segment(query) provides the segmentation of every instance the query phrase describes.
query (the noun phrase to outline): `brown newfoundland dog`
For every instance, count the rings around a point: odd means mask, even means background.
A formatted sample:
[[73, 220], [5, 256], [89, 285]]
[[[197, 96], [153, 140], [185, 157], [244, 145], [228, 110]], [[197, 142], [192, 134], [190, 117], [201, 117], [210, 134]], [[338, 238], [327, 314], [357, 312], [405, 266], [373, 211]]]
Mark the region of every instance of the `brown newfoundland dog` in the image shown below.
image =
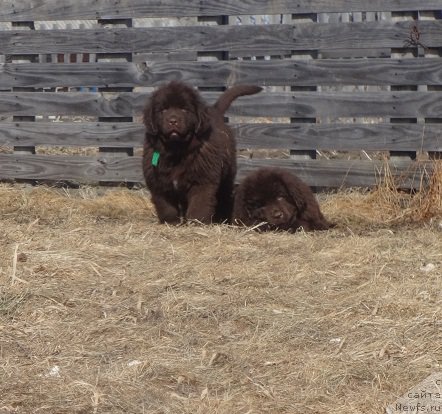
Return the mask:
[[213, 106], [207, 106], [195, 88], [178, 81], [172, 81], [153, 92], [145, 108], [143, 121], [146, 129], [143, 156], [143, 171], [146, 183], [149, 190], [160, 222], [174, 224], [179, 223], [182, 219], [197, 220], [203, 223], [220, 222], [228, 219], [232, 208], [232, 194], [234, 178], [236, 173], [236, 144], [233, 132], [224, 122], [224, 114], [234, 99], [240, 96], [258, 93], [262, 88], [250, 85], [236, 85], [225, 91]]
[[305, 231], [318, 230], [325, 230], [333, 226], [324, 217], [320, 210], [319, 205], [310, 187], [297, 177], [285, 170], [271, 167], [259, 169], [245, 177], [236, 189], [233, 212], [233, 223], [248, 226], [257, 226], [257, 230], [284, 230], [293, 232], [302, 227]]

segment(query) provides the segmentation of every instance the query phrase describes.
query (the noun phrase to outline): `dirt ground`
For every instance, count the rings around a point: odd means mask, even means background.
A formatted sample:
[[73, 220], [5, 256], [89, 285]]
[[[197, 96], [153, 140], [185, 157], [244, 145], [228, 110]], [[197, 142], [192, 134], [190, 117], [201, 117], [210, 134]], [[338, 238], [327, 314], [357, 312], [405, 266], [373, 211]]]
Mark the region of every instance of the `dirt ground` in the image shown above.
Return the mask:
[[260, 233], [227, 225], [170, 227], [158, 224], [145, 191], [81, 189], [75, 192], [39, 187], [0, 185], [0, 413], [340, 413], [380, 413], [399, 396], [431, 374], [442, 370], [442, 224], [440, 215], [419, 223], [391, 218], [384, 204], [367, 193], [351, 192], [321, 196], [321, 207], [326, 217], [337, 223], [337, 228], [322, 233]]

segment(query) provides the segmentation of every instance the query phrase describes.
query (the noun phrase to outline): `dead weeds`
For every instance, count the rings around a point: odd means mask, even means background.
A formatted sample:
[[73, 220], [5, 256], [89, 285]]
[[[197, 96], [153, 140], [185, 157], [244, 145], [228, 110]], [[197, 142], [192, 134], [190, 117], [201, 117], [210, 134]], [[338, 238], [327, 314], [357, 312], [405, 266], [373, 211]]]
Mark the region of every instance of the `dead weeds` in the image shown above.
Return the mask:
[[428, 192], [412, 195], [395, 194], [389, 185], [372, 192], [349, 191], [320, 197], [324, 214], [338, 225], [333, 231], [313, 233], [257, 233], [224, 225], [171, 227], [158, 224], [145, 191], [83, 189], [72, 191], [0, 185], [0, 411], [23, 413], [341, 413], [380, 413], [401, 394], [441, 367], [442, 305], [441, 289], [442, 247], [440, 174], [435, 177]]

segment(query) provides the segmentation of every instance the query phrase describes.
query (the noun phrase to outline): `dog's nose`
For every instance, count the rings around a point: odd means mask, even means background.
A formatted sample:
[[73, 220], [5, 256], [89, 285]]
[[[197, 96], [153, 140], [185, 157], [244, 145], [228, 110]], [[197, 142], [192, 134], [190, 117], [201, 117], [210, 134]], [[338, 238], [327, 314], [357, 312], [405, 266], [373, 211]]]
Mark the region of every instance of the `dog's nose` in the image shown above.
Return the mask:
[[283, 212], [280, 210], [274, 210], [273, 213], [273, 217], [278, 219], [283, 217]]
[[178, 121], [177, 122], [177, 118], [173, 117], [172, 119], [171, 117], [168, 121], [169, 125], [172, 126], [176, 126]]

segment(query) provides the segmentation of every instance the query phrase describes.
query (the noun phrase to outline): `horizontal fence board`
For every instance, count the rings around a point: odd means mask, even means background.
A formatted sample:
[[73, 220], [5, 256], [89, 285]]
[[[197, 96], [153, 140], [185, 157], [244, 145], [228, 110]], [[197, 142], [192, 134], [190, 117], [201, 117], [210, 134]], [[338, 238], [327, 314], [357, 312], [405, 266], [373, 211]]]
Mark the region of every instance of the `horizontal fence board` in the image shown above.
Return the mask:
[[144, 127], [141, 123], [123, 122], [119, 123], [101, 122], [103, 123], [82, 121], [83, 122], [0, 122], [0, 146], [18, 146], [22, 147], [39, 146], [84, 147], [108, 147], [117, 148], [142, 147], [144, 136]]
[[[237, 180], [240, 181], [250, 172], [260, 167], [277, 167], [286, 168], [311, 186], [336, 188], [355, 187], [371, 187], [379, 183], [385, 172], [385, 168], [386, 164], [382, 161], [340, 160], [308, 160], [304, 161], [294, 160], [283, 160], [273, 159], [253, 160], [239, 159]], [[399, 161], [395, 162], [389, 162], [387, 167], [393, 178], [400, 188], [420, 188], [423, 179], [428, 179], [429, 174], [431, 174], [431, 164], [408, 161]]]
[[[414, 117], [437, 118], [442, 118], [442, 92], [397, 91], [393, 92], [314, 92], [261, 93], [253, 96], [241, 97], [233, 103], [227, 114], [239, 116], [280, 117], [307, 118], [318, 117], [383, 117], [406, 118]], [[0, 94], [0, 115], [32, 116], [37, 115], [84, 115], [102, 117], [120, 117], [140, 115], [149, 94], [124, 92], [116, 94], [112, 93], [70, 92], [6, 92]], [[206, 92], [202, 95], [207, 97], [209, 102], [213, 103], [220, 93]]]
[[[236, 134], [238, 149], [254, 149], [335, 150], [346, 151], [355, 150], [378, 151], [442, 151], [442, 124], [351, 124], [303, 124], [257, 123], [255, 124], [231, 124]], [[38, 146], [85, 147], [139, 148], [142, 146], [144, 137], [144, 126], [139, 123], [44, 122], [1, 122], [0, 127], [0, 146], [8, 147], [17, 146], [23, 147]]]
[[[345, 49], [400, 48], [405, 47], [414, 23], [410, 21], [375, 21], [354, 23], [315, 23], [241, 26], [237, 25], [169, 27], [72, 30], [13, 30], [0, 32], [0, 53], [7, 54], [56, 53], [156, 53], [173, 52], [179, 49], [183, 52], [198, 51], [241, 51], [247, 54], [257, 54], [261, 51], [278, 50], [288, 50]], [[420, 41], [427, 47], [439, 47], [442, 42], [442, 20], [417, 22], [420, 33]]]
[[0, 154], [0, 179], [4, 180], [11, 179], [22, 179], [60, 181], [77, 181], [83, 183], [96, 183], [101, 181], [120, 182], [138, 182], [142, 181], [141, 163], [141, 157], [125, 157], [105, 156], [97, 157], [50, 155], [32, 155], [10, 154]]
[[110, 63], [77, 63], [71, 64], [49, 63], [34, 63], [0, 64], [0, 89], [6, 89], [14, 87], [28, 87], [39, 88], [62, 87], [128, 87], [144, 85], [149, 85], [151, 76], [149, 68], [142, 64], [114, 62]]
[[[141, 164], [141, 157], [89, 157], [67, 156], [0, 154], [0, 180], [15, 180], [58, 181], [76, 181], [84, 183], [105, 182], [126, 182], [143, 183]], [[369, 187], [375, 185], [382, 175], [385, 164], [381, 162], [375, 162], [355, 160], [321, 160], [303, 161], [268, 159], [256, 160], [249, 160], [239, 159], [239, 170], [237, 178], [240, 182], [248, 172], [259, 167], [270, 166], [277, 166], [288, 169], [297, 175], [309, 185], [321, 187]], [[389, 163], [393, 177], [397, 178], [398, 185], [404, 188], [417, 187], [421, 184], [421, 177], [426, 177], [431, 168], [431, 164], [405, 161]]]
[[36, 88], [63, 87], [113, 87], [158, 86], [167, 81], [179, 79], [195, 86], [213, 87], [239, 83], [247, 83], [277, 86], [290, 86], [325, 85], [329, 86], [350, 85], [442, 85], [442, 59], [416, 58], [393, 59], [375, 58], [373, 59], [322, 59], [312, 60], [238, 61], [190, 62], [179, 61], [171, 62], [121, 63], [91, 63], [59, 64], [55, 63], [43, 64], [36, 63], [0, 64], [0, 90], [15, 87], [32, 87]]
[[312, 92], [270, 93], [241, 98], [232, 105], [227, 114], [241, 116], [247, 116], [308, 118], [321, 117], [332, 118], [345, 117], [349, 118], [356, 117], [387, 117], [402, 118], [419, 117], [438, 118], [442, 117], [442, 92], [410, 92], [406, 91], [390, 92], [318, 92]]
[[335, 124], [286, 124], [271, 123], [267, 124], [243, 124], [234, 126], [238, 144], [238, 149], [252, 149], [256, 148], [267, 149], [320, 150], [329, 150], [348, 151], [355, 150], [378, 151], [442, 151], [442, 125], [402, 124], [363, 124], [359, 123]]
[[107, 94], [95, 93], [69, 92], [65, 93], [61, 92], [12, 92], [0, 94], [0, 115], [30, 116], [35, 115], [65, 115], [107, 117], [119, 117], [132, 116], [135, 111], [141, 114], [147, 95], [131, 93], [111, 93]]
[[196, 26], [174, 27], [133, 28], [72, 30], [42, 30], [28, 31], [22, 30], [0, 31], [0, 53], [7, 54], [54, 53], [127, 53], [144, 52], [154, 53], [174, 52], [179, 49], [183, 52], [198, 51], [216, 51], [241, 50], [258, 51], [262, 49], [280, 49], [291, 50], [293, 43], [293, 27], [289, 25], [230, 26]]
[[427, 47], [439, 47], [442, 42], [442, 20], [437, 20], [433, 21], [399, 21], [395, 22], [387, 21], [362, 22], [354, 23], [325, 23], [299, 24], [294, 27], [294, 43], [293, 50], [318, 49], [342, 49], [347, 48], [351, 49], [394, 48], [399, 48], [406, 47], [412, 30], [415, 24], [419, 31], [419, 41]]
[[144, 17], [193, 16], [212, 16], [222, 15], [300, 13], [335, 12], [368, 11], [401, 11], [414, 10], [418, 7], [422, 10], [440, 10], [441, 8], [439, 0], [385, 0], [373, 0], [369, 2], [361, 0], [300, 0], [294, 2], [290, 0], [274, 0], [270, 1], [260, 0], [225, 0], [221, 2], [213, 0], [188, 0], [181, 2], [174, 0], [151, 1], [141, 0], [120, 0], [116, 1], [104, 0], [95, 0], [93, 6], [89, 0], [48, 0], [36, 2], [35, 0], [2, 0], [0, 8], [0, 21], [56, 20], [71, 19], [110, 19]]

